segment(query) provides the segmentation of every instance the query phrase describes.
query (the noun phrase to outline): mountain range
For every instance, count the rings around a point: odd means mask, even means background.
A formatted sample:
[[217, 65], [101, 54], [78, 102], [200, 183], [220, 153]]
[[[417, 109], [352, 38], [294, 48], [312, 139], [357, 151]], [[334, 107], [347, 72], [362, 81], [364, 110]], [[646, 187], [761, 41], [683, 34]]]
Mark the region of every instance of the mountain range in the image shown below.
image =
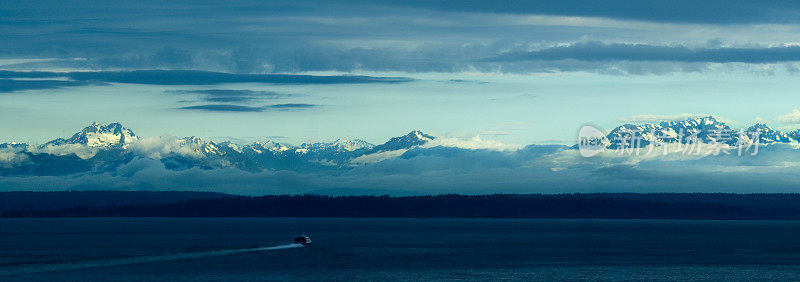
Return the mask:
[[[160, 161], [166, 169], [179, 170], [194, 168], [208, 169], [233, 167], [247, 171], [282, 170], [307, 171], [339, 171], [383, 161], [387, 158], [409, 158], [436, 147], [429, 143], [438, 137], [416, 130], [405, 135], [393, 138], [382, 144], [375, 145], [362, 140], [337, 140], [330, 142], [304, 143], [297, 146], [270, 141], [241, 145], [229, 141], [217, 142], [196, 137], [174, 138], [141, 138], [119, 123], [104, 124], [94, 123], [68, 138], [58, 138], [40, 145], [32, 145], [21, 143], [0, 143], [0, 176], [53, 175], [63, 175], [92, 172], [113, 172], [118, 168], [137, 159], [151, 159]], [[629, 146], [644, 146], [654, 143], [694, 142], [719, 143], [733, 145], [757, 141], [762, 144], [797, 142], [800, 138], [800, 129], [785, 133], [760, 123], [738, 131], [712, 116], [708, 116], [678, 121], [666, 121], [656, 124], [625, 124], [612, 129], [602, 140], [608, 149], [617, 149]], [[473, 150], [448, 144], [448, 150]], [[555, 151], [569, 148], [556, 146]], [[537, 145], [531, 145], [525, 148], [532, 148]]]
[[138, 136], [130, 129], [124, 127], [119, 123], [104, 124], [94, 123], [68, 138], [58, 138], [37, 146], [21, 143], [0, 143], [0, 154], [5, 154], [8, 161], [0, 163], [0, 175], [59, 175], [96, 170], [110, 170], [137, 157], [142, 157], [160, 160], [169, 169], [233, 167], [251, 171], [291, 169], [298, 170], [339, 169], [353, 166], [351, 160], [363, 156], [390, 151], [403, 151], [426, 144], [436, 138], [417, 129], [403, 136], [392, 138], [383, 144], [375, 145], [360, 139], [350, 140], [339, 139], [332, 142], [305, 143], [296, 146], [270, 141], [241, 145], [229, 141], [217, 142], [193, 136], [182, 138], [162, 138], [154, 140], [146, 140]]
[[627, 124], [619, 126], [610, 131], [603, 141], [607, 148], [614, 149], [637, 147], [643, 147], [655, 143], [690, 143], [697, 142], [723, 144], [732, 146], [756, 143], [761, 144], [800, 142], [800, 129], [786, 133], [778, 131], [763, 123], [757, 123], [745, 129], [736, 130], [711, 115], [705, 117], [691, 118], [680, 121], [664, 121], [657, 124], [647, 123], [639, 125]]

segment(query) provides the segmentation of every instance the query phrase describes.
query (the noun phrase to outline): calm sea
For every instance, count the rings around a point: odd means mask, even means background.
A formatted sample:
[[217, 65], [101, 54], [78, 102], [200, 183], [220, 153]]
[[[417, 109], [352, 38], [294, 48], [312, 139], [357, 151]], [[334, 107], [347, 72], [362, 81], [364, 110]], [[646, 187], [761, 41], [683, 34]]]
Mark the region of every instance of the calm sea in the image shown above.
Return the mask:
[[[261, 218], [92, 218], [88, 219], [0, 219], [0, 281], [29, 280], [52, 281], [136, 281], [167, 280], [197, 281], [212, 280], [346, 280], [631, 280], [787, 280], [800, 278], [800, 222], [776, 221], [596, 220], [498, 219], [319, 219]], [[314, 240], [311, 247], [296, 247], [290, 244], [291, 238], [305, 232]]]

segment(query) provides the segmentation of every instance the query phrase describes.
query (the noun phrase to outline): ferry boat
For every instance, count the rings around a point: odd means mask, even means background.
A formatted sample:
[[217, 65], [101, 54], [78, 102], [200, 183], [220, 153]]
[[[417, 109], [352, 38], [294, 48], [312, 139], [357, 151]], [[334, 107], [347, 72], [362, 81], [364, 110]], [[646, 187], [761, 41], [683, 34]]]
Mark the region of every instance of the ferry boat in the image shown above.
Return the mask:
[[300, 244], [306, 246], [311, 245], [312, 242], [311, 239], [305, 234], [298, 237], [294, 238], [294, 243], [296, 244]]

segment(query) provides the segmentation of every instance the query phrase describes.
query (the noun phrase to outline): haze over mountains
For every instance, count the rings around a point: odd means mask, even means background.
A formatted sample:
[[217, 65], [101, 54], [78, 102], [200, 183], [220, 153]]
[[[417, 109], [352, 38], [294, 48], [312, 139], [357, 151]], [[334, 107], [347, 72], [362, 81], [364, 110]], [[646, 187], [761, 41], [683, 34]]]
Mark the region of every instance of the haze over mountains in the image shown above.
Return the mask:
[[[160, 160], [168, 170], [178, 170], [196, 167], [209, 169], [213, 168], [232, 167], [248, 171], [277, 170], [288, 170], [311, 171], [349, 168], [379, 162], [388, 158], [403, 157], [409, 150], [426, 144], [437, 138], [416, 129], [405, 135], [392, 138], [383, 144], [375, 145], [359, 139], [349, 140], [340, 139], [330, 142], [304, 143], [296, 146], [270, 141], [241, 145], [229, 141], [217, 142], [196, 137], [172, 138], [168, 137], [144, 138], [138, 136], [131, 130], [118, 123], [103, 124], [94, 123], [68, 138], [58, 138], [38, 146], [21, 143], [2, 143], [0, 149], [4, 155], [0, 175], [62, 175], [95, 170], [108, 171], [137, 157]], [[757, 140], [760, 144], [783, 143], [796, 143], [800, 138], [800, 129], [785, 133], [776, 130], [765, 124], [756, 124], [741, 131], [742, 135], [723, 122], [711, 116], [699, 118], [691, 118], [681, 121], [665, 121], [658, 124], [647, 123], [640, 125], [627, 124], [616, 127], [607, 134], [605, 142], [610, 150], [630, 146], [644, 147], [652, 143], [692, 142], [691, 136], [704, 143], [715, 143], [733, 146], [743, 141], [752, 142]], [[466, 150], [454, 143], [443, 147]], [[636, 143], [631, 142], [632, 138], [640, 139]], [[718, 132], [728, 132], [724, 137]]]
[[340, 139], [330, 142], [304, 143], [298, 146], [294, 146], [271, 141], [240, 145], [229, 141], [217, 142], [196, 137], [173, 138], [165, 137], [152, 139], [140, 138], [131, 130], [118, 123], [104, 124], [94, 123], [68, 138], [58, 138], [38, 146], [21, 143], [0, 143], [0, 148], [5, 154], [5, 163], [0, 167], [1, 175], [60, 175], [92, 170], [106, 170], [137, 157], [142, 157], [160, 160], [169, 169], [232, 167], [250, 171], [292, 169], [312, 170], [342, 168], [355, 165], [349, 161], [359, 158], [387, 152], [396, 152], [401, 153], [411, 148], [423, 145], [436, 138], [418, 130], [412, 131], [403, 136], [393, 138], [382, 144], [376, 145], [359, 139], [351, 140]]
[[[356, 139], [301, 144], [296, 146], [272, 141], [239, 144], [228, 141], [220, 142], [194, 137], [141, 137], [119, 123], [103, 124], [95, 123], [67, 138], [58, 138], [40, 145], [0, 143], [0, 185], [10, 190], [187, 190], [259, 195], [281, 193], [381, 194], [472, 193], [607, 192], [613, 191], [636, 192], [694, 191], [701, 185], [705, 191], [728, 191], [757, 192], [766, 187], [772, 192], [795, 191], [800, 182], [792, 168], [794, 163], [800, 163], [800, 131], [780, 132], [762, 123], [738, 130], [711, 116], [677, 121], [667, 121], [656, 124], [620, 125], [604, 136], [608, 152], [591, 158], [583, 158], [569, 145], [542, 145], [512, 146], [478, 138], [468, 140], [434, 136], [418, 130], [375, 144]], [[710, 155], [706, 152], [693, 155], [675, 153], [647, 157], [635, 155], [623, 156], [614, 154], [630, 144], [631, 137], [640, 138], [639, 147], [697, 142], [720, 145], [731, 148], [756, 142], [761, 146], [758, 156]], [[719, 134], [720, 130], [730, 133], [723, 138]]]

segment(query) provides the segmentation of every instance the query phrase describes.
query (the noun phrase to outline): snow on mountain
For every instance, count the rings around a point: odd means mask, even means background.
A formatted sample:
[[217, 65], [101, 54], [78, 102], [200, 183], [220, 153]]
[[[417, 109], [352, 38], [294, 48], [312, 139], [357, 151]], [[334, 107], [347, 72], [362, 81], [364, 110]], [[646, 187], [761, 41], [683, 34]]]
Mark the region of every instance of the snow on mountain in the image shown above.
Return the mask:
[[[392, 152], [392, 156], [401, 154], [405, 150], [422, 145], [434, 139], [434, 137], [417, 130], [411, 132], [403, 136], [392, 138], [385, 143], [377, 146], [363, 140], [355, 139], [351, 140], [339, 139], [332, 142], [305, 143], [299, 146], [292, 146], [278, 143], [273, 141], [257, 142], [243, 146], [229, 141], [217, 142], [196, 137], [175, 138], [167, 136], [146, 138], [139, 138], [130, 130], [117, 123], [105, 124], [93, 123], [67, 139], [60, 138], [30, 149], [26, 144], [6, 143], [0, 145], [0, 149], [17, 154], [43, 155], [35, 159], [46, 160], [50, 163], [60, 160], [70, 163], [80, 164], [80, 171], [95, 168], [109, 168], [127, 163], [136, 158], [159, 159], [167, 169], [181, 170], [197, 167], [207, 169], [218, 167], [235, 167], [251, 171], [268, 170], [308, 170], [335, 169], [351, 166], [350, 161], [364, 155], [382, 152]], [[16, 167], [21, 162], [13, 162]], [[76, 171], [63, 169], [58, 171]]]
[[338, 139], [331, 142], [305, 143], [291, 151], [295, 157], [300, 160], [327, 167], [335, 167], [345, 165], [352, 159], [367, 153], [376, 146], [368, 142], [359, 139], [351, 140]]
[[668, 121], [662, 122], [657, 125], [649, 123], [639, 125], [627, 124], [616, 127], [606, 136], [606, 143], [608, 148], [620, 148], [643, 147], [653, 143], [672, 143], [676, 142], [687, 143], [697, 142], [723, 144], [732, 146], [757, 141], [762, 144], [777, 143], [787, 143], [796, 141], [800, 134], [797, 130], [789, 134], [780, 132], [767, 125], [760, 123], [754, 125], [744, 130], [735, 130], [723, 122], [711, 116], [697, 118], [690, 118], [683, 121]]
[[662, 122], [658, 127], [670, 129], [678, 134], [684, 133], [682, 135], [684, 140], [672, 139], [674, 141], [688, 142], [684, 139], [694, 136], [699, 140], [706, 142], [710, 142], [725, 143], [731, 145], [735, 144], [738, 139], [738, 135], [736, 131], [723, 122], [722, 122], [711, 116], [699, 118], [690, 118], [686, 120], [677, 122], [673, 121]]
[[407, 149], [416, 146], [420, 146], [436, 138], [431, 135], [426, 134], [419, 130], [414, 130], [403, 136], [391, 138], [390, 140], [383, 144], [373, 147], [371, 151], [374, 152], [391, 151], [403, 149]]
[[217, 143], [217, 147], [225, 154], [238, 153], [242, 153], [242, 150], [239, 145], [230, 141], [222, 141], [224, 142]]
[[[329, 170], [369, 164], [400, 157], [406, 152], [415, 148], [426, 150], [432, 147], [443, 146], [467, 150], [487, 147], [482, 140], [471, 140], [473, 146], [466, 146], [459, 142], [445, 142], [446, 138], [437, 138], [418, 130], [412, 131], [405, 135], [392, 138], [378, 146], [359, 139], [348, 140], [340, 139], [330, 142], [305, 143], [299, 146], [293, 146], [270, 141], [241, 145], [229, 141], [217, 142], [194, 137], [177, 138], [173, 137], [139, 138], [130, 130], [117, 123], [107, 124], [94, 123], [67, 139], [57, 139], [40, 146], [15, 143], [0, 144], [0, 150], [6, 153], [4, 158], [10, 160], [21, 160], [24, 155], [30, 156], [30, 161], [7, 161], [7, 166], [30, 165], [38, 160], [50, 163], [79, 164], [82, 170], [120, 165], [138, 157], [160, 160], [168, 169], [235, 167], [251, 171], [268, 170]], [[763, 144], [778, 143], [796, 143], [800, 138], [800, 129], [785, 133], [776, 130], [765, 124], [759, 123], [742, 130], [736, 130], [712, 116], [677, 121], [666, 121], [658, 123], [626, 124], [616, 127], [607, 134], [605, 142], [608, 148], [622, 148], [628, 146], [644, 146], [654, 143], [694, 142], [692, 138], [700, 142], [713, 142], [732, 145], [757, 141]]]
[[800, 129], [796, 129], [796, 130], [791, 131], [787, 133], [787, 136], [793, 140], [797, 142], [800, 142]]
[[29, 160], [29, 156], [23, 152], [28, 146], [22, 146], [15, 143], [4, 143], [0, 145], [0, 168], [12, 168], [19, 165], [23, 164]]
[[0, 149], [13, 149], [24, 150], [28, 148], [28, 144], [24, 143], [11, 142], [9, 143], [4, 143], [0, 144]]
[[290, 149], [290, 147], [273, 141], [269, 141], [265, 142], [254, 142], [253, 144], [242, 146], [242, 152], [246, 153], [255, 154], [261, 154], [266, 152], [279, 153], [284, 152]]
[[372, 144], [363, 140], [358, 139], [350, 140], [337, 139], [329, 145], [345, 151], [352, 151], [364, 149], [370, 149], [376, 146]]
[[198, 155], [211, 156], [234, 155], [243, 153], [243, 147], [241, 147], [237, 144], [230, 141], [216, 142], [209, 140], [204, 140], [198, 137], [192, 136], [178, 139], [179, 146], [184, 146], [189, 148]]
[[90, 147], [105, 149], [112, 148], [127, 149], [131, 144], [140, 139], [129, 129], [124, 127], [119, 123], [112, 123], [107, 125], [95, 122], [85, 128], [68, 139], [59, 138], [46, 143], [45, 146], [50, 145], [55, 146], [69, 144], [78, 144]]
[[637, 125], [627, 124], [614, 128], [607, 136], [607, 143], [609, 148], [624, 148], [645, 146], [651, 143], [654, 139], [652, 130], [656, 127], [649, 123], [642, 125]]
[[765, 124], [761, 123], [758, 123], [746, 129], [746, 132], [755, 133], [757, 132], [757, 134], [750, 134], [751, 139], [757, 136], [759, 140], [759, 143], [765, 144], [770, 143], [787, 143], [798, 140], [791, 137], [786, 133], [782, 133]]
[[368, 142], [359, 139], [351, 140], [338, 139], [333, 142], [329, 142], [305, 143], [301, 145], [298, 149], [303, 153], [315, 152], [320, 153], [326, 152], [329, 153], [335, 153], [350, 152], [360, 150], [366, 150], [375, 147], [374, 145]]
[[390, 140], [383, 144], [375, 146], [368, 150], [363, 154], [356, 156], [348, 161], [348, 165], [366, 165], [383, 161], [389, 159], [395, 158], [400, 156], [413, 147], [421, 146], [435, 139], [435, 137], [418, 130], [414, 130], [403, 136], [391, 138]]

